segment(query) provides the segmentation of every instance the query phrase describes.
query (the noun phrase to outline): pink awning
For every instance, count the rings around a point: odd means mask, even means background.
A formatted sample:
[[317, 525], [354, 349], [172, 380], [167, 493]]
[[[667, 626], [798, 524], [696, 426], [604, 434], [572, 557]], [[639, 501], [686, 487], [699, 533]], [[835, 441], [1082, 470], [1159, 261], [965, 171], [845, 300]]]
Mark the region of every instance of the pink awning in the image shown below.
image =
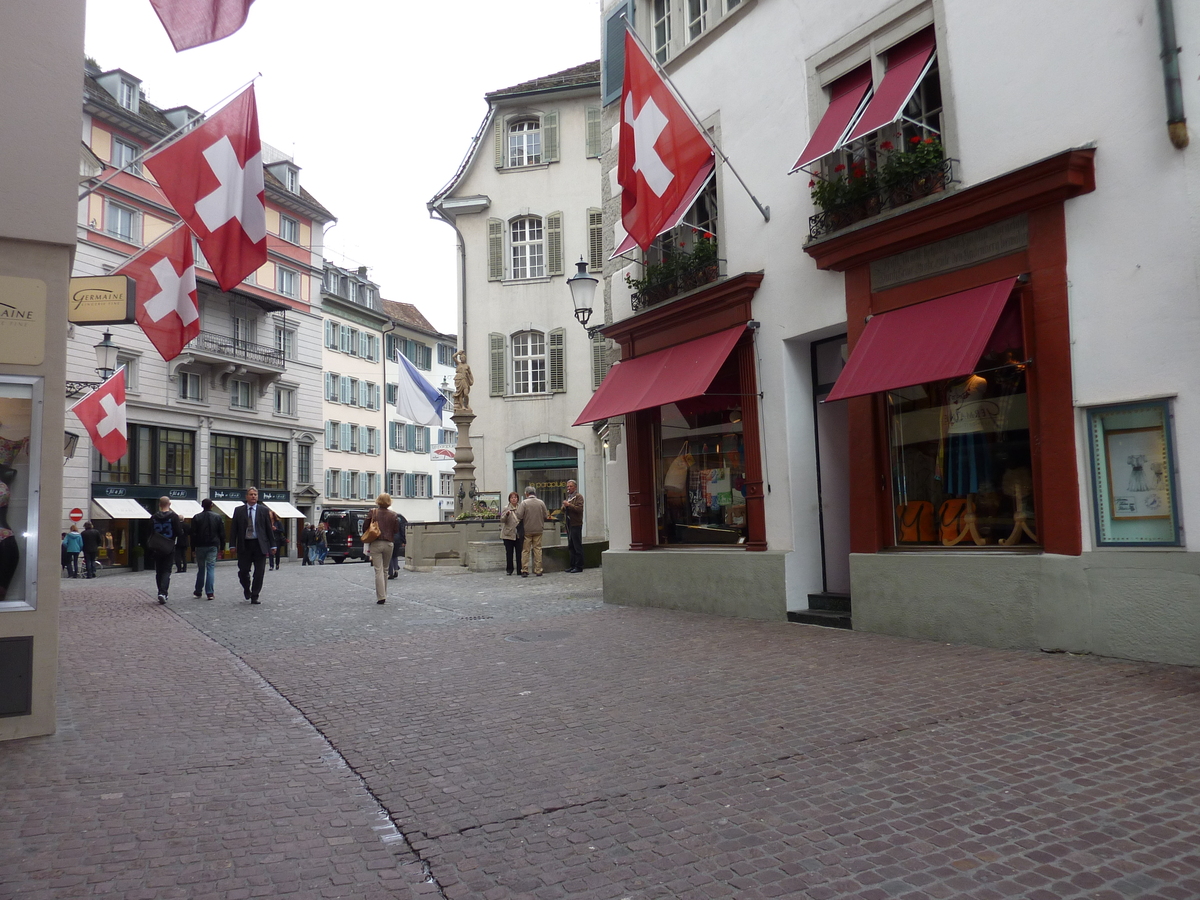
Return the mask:
[[1016, 281], [1015, 277], [991, 284], [872, 316], [825, 402], [834, 401], [964, 376], [974, 371], [993, 333]]
[[832, 85], [830, 104], [811, 136], [809, 141], [792, 168], [793, 172], [838, 149], [843, 144], [842, 140], [858, 112], [871, 87], [871, 71], [865, 66], [839, 79]]
[[930, 61], [935, 48], [935, 37], [932, 29], [927, 29], [906, 40], [889, 51], [887, 71], [870, 102], [846, 139], [848, 142], [867, 135], [896, 121], [915, 90]]
[[652, 408], [702, 395], [706, 392], [745, 330], [744, 324], [733, 328], [642, 356], [620, 361], [612, 367], [602, 383], [574, 423], [579, 425], [639, 410]]

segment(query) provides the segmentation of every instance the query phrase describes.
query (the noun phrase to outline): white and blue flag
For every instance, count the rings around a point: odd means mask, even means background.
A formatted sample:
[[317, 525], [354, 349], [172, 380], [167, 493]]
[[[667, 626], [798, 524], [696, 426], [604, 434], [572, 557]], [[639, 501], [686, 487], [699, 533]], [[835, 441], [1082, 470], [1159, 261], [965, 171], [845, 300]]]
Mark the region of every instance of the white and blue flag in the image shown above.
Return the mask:
[[416, 367], [401, 353], [399, 359], [401, 368], [397, 392], [397, 412], [399, 416], [417, 425], [440, 427], [443, 423], [442, 414], [447, 398], [424, 378]]

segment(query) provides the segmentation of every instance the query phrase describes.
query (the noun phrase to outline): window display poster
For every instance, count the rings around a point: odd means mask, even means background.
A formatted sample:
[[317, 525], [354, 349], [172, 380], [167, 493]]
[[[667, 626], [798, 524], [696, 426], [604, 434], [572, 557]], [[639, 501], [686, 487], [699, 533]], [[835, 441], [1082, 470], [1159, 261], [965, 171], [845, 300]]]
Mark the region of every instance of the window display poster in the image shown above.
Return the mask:
[[1179, 544], [1169, 410], [1166, 400], [1089, 410], [1089, 427], [1092, 456], [1092, 474], [1098, 546], [1151, 545], [1170, 546]]
[[28, 384], [16, 384], [0, 381], [0, 601], [29, 601], [27, 590], [29, 556], [27, 536], [31, 529], [30, 514], [30, 452], [33, 430], [33, 386]]

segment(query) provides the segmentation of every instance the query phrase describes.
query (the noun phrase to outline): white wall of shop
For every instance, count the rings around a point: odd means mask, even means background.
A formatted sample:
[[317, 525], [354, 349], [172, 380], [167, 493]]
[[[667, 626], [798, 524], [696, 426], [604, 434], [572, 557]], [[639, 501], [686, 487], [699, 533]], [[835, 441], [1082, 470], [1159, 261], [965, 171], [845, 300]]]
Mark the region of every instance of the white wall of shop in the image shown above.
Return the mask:
[[[588, 255], [587, 209], [600, 207], [600, 161], [586, 157], [586, 107], [600, 105], [597, 94], [551, 94], [529, 100], [529, 106], [544, 111], [555, 109], [559, 112], [560, 162], [527, 169], [498, 170], [494, 167], [492, 132], [488, 131], [471, 167], [452, 193], [456, 197], [484, 195], [491, 199], [489, 208], [482, 213], [458, 216], [457, 223], [466, 243], [466, 350], [475, 380], [470, 403], [477, 418], [470, 429], [479, 489], [507, 493], [515, 486], [508, 448], [526, 439], [542, 435], [565, 435], [583, 446], [581, 468], [587, 475], [580, 487], [586, 497], [600, 498], [603, 492], [600, 446], [591, 427], [571, 425], [592, 394], [592, 366], [590, 340], [574, 318], [567, 278], [574, 274], [576, 261]], [[563, 275], [523, 282], [492, 282], [487, 280], [487, 219], [495, 217], [506, 221], [523, 213], [542, 216], [554, 211], [563, 211]], [[528, 329], [547, 333], [556, 328], [565, 328], [566, 392], [547, 395], [489, 397], [489, 333], [509, 335]], [[603, 537], [603, 503], [587, 502], [584, 536]], [[602, 310], [594, 316], [592, 325], [602, 319]]]

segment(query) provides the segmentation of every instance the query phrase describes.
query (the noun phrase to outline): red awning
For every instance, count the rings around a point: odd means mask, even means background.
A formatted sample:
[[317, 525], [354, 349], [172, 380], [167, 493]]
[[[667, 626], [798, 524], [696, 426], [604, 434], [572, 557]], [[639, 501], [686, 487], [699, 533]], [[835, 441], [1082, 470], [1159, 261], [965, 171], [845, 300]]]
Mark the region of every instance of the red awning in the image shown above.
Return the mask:
[[810, 164], [836, 150], [843, 143], [842, 139], [859, 111], [871, 87], [871, 73], [869, 67], [864, 67], [839, 79], [832, 86], [830, 104], [793, 167], [792, 172]]
[[733, 328], [642, 356], [621, 361], [613, 366], [574, 424], [579, 425], [639, 410], [651, 408], [702, 395], [706, 392], [745, 330], [744, 324]]
[[926, 70], [935, 49], [934, 30], [928, 29], [900, 43], [888, 53], [888, 67], [884, 77], [867, 107], [846, 139], [849, 142], [889, 125], [898, 119]]
[[995, 283], [873, 316], [868, 323], [826, 401], [839, 400], [964, 376], [974, 371], [991, 337], [1016, 281], [1015, 277]]

